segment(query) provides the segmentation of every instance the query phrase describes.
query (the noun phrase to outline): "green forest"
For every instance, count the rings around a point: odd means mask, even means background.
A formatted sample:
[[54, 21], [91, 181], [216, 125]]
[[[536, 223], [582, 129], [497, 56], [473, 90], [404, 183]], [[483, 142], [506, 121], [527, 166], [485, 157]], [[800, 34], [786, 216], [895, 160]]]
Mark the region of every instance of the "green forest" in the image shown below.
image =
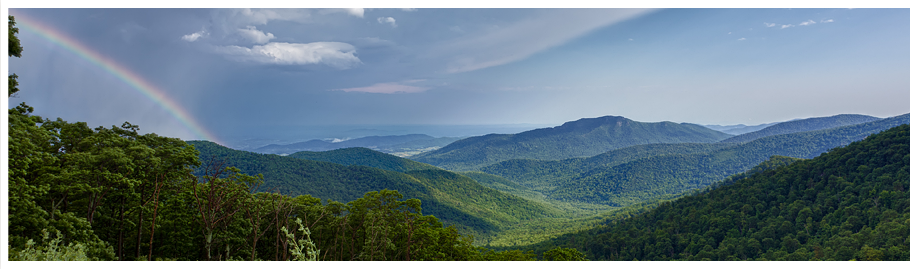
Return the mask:
[[[694, 124], [646, 123], [610, 116], [569, 122], [557, 127], [532, 130], [516, 134], [469, 137], [408, 159], [368, 148], [352, 147], [323, 151], [301, 151], [284, 156], [231, 149], [210, 141], [189, 141], [142, 132], [140, 126], [126, 122], [108, 127], [43, 117], [24, 102], [8, 110], [8, 260], [13, 261], [509, 261], [572, 261], [841, 260], [910, 260], [909, 114], [882, 119], [863, 115], [845, 115], [789, 121], [735, 137]], [[14, 17], [9, 15], [9, 57], [23, 57]], [[10, 74], [8, 97], [20, 90], [16, 74]]]
[[909, 260], [910, 191], [909, 162], [909, 125], [901, 125], [845, 147], [836, 148], [811, 160], [775, 159], [752, 171], [734, 176], [704, 191], [660, 204], [648, 212], [626, 219], [608, 221], [602, 227], [567, 235], [529, 247], [534, 250], [560, 246], [574, 247], [585, 252], [589, 259], [602, 260]]

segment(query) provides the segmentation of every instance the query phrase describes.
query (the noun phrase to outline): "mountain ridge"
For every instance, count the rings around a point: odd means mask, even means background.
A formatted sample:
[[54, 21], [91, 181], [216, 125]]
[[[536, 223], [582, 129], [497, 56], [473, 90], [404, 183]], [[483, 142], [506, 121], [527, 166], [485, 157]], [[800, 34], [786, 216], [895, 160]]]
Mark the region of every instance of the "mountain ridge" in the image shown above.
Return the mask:
[[532, 130], [515, 134], [492, 134], [462, 139], [436, 150], [427, 152], [410, 157], [410, 159], [452, 170], [467, 171], [504, 160], [515, 159], [557, 160], [566, 158], [591, 156], [614, 149], [640, 144], [667, 143], [716, 142], [731, 136], [696, 124], [666, 122], [647, 123], [634, 121], [620, 116], [605, 116], [596, 118], [585, 118], [565, 123], [559, 126]]
[[538, 251], [561, 246], [580, 249], [592, 260], [883, 260], [909, 260], [909, 125], [904, 124], [830, 151], [810, 160], [772, 159], [763, 168], [734, 176], [728, 184], [670, 201], [659, 203], [653, 209], [642, 208], [642, 212], [629, 218], [608, 219], [602, 226], [557, 237], [523, 248]]
[[721, 142], [736, 143], [745, 143], [760, 138], [775, 135], [826, 129], [880, 120], [881, 118], [866, 115], [852, 114], [840, 114], [826, 117], [816, 117], [789, 121], [779, 123], [769, 126], [757, 131], [742, 134], [722, 140]]

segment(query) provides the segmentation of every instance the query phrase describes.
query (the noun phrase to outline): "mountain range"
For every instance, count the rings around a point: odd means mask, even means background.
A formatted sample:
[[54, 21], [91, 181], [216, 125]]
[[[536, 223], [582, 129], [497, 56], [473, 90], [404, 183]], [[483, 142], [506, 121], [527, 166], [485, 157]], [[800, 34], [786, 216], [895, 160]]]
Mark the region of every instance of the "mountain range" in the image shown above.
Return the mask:
[[[432, 214], [465, 233], [475, 235], [477, 244], [494, 244], [500, 246], [531, 244], [570, 232], [592, 227], [603, 216], [633, 215], [632, 207], [656, 204], [660, 200], [675, 199], [693, 191], [716, 186], [726, 178], [766, 164], [813, 158], [836, 147], [843, 146], [878, 132], [909, 122], [909, 114], [883, 119], [857, 115], [841, 115], [776, 123], [758, 131], [732, 136], [694, 124], [644, 123], [611, 116], [573, 121], [554, 128], [537, 129], [516, 134], [495, 134], [461, 139], [443, 147], [408, 159], [367, 148], [351, 147], [320, 151], [302, 151], [283, 156], [233, 150], [207, 142], [189, 142], [201, 151], [201, 160], [224, 160], [228, 166], [235, 166], [250, 174], [262, 173], [266, 177], [263, 189], [280, 191], [292, 195], [307, 194], [324, 199], [350, 201], [370, 191], [385, 189], [397, 190], [407, 197], [421, 199], [425, 214]], [[430, 138], [416, 135], [403, 137], [367, 137], [346, 145], [360, 145], [361, 141], [388, 141]]]
[[816, 130], [827, 129], [841, 126], [857, 124], [879, 120], [879, 118], [865, 115], [844, 114], [827, 117], [820, 117], [804, 119], [778, 123], [772, 125], [757, 131], [742, 134], [722, 140], [721, 142], [735, 142], [740, 143], [752, 141], [756, 139], [768, 136]]
[[428, 150], [441, 147], [460, 139], [457, 137], [440, 137], [438, 138], [422, 134], [410, 134], [406, 135], [370, 136], [341, 141], [330, 141], [315, 139], [307, 141], [283, 145], [273, 144], [268, 145], [257, 148], [251, 151], [262, 153], [279, 154], [289, 154], [302, 151], [325, 151], [344, 148], [357, 147], [362, 147], [369, 148], [388, 153], [399, 153], [414, 154]]
[[751, 132], [757, 131], [781, 122], [775, 122], [773, 123], [768, 123], [750, 126], [742, 124], [730, 125], [722, 126], [724, 125], [702, 125], [713, 130], [714, 130], [733, 135], [738, 135]]
[[624, 218], [607, 219], [604, 224], [588, 230], [568, 234], [523, 248], [537, 251], [561, 246], [579, 249], [591, 260], [893, 260], [910, 261], [909, 230], [910, 223], [909, 124], [904, 124], [830, 151], [808, 160], [773, 159], [748, 172], [728, 178], [716, 187], [671, 201], [660, 203], [653, 209], [642, 208], [640, 213]]
[[411, 159], [451, 170], [468, 171], [505, 160], [517, 159], [556, 160], [577, 157], [591, 156], [615, 149], [636, 145], [658, 143], [708, 143], [720, 141], [732, 136], [696, 124], [664, 122], [651, 123], [637, 122], [623, 117], [613, 116], [583, 119], [565, 123], [558, 127], [538, 129], [515, 134], [493, 134], [462, 139], [439, 149], [412, 156]]
[[819, 130], [763, 137], [746, 143], [682, 144], [663, 144], [635, 146], [617, 150], [591, 157], [554, 161], [510, 160], [482, 168], [481, 171], [507, 178], [513, 182], [541, 192], [551, 198], [561, 200], [573, 200], [595, 203], [608, 203], [614, 206], [623, 206], [655, 197], [664, 197], [707, 186], [731, 175], [745, 171], [775, 155], [799, 158], [813, 158], [835, 147], [843, 146], [872, 134], [910, 122], [909, 113], [871, 122]]

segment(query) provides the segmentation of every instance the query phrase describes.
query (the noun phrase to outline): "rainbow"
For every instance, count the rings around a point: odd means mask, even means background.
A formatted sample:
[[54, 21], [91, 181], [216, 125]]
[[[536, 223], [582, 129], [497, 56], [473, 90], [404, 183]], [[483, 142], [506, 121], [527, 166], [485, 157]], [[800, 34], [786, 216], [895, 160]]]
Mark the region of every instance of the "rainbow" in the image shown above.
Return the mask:
[[203, 127], [181, 106], [171, 98], [164, 91], [124, 66], [87, 47], [71, 37], [24, 15], [14, 15], [19, 28], [35, 33], [44, 38], [108, 72], [127, 84], [168, 112], [197, 137], [223, 145], [217, 137]]

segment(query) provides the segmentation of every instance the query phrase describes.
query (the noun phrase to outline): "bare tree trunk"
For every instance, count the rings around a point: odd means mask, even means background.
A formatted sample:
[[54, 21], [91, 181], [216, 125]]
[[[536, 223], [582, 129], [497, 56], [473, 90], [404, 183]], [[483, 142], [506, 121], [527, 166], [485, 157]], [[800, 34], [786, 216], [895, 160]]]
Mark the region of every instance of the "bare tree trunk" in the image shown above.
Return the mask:
[[206, 239], [205, 247], [207, 252], [207, 256], [206, 257], [208, 261], [212, 260], [211, 253], [212, 243], [212, 239], [213, 233], [212, 229], [208, 229], [207, 231], [205, 241]]
[[[140, 258], [141, 248], [141, 242], [142, 234], [141, 234], [143, 226], [142, 224], [143, 220], [143, 216], [144, 212], [142, 207], [141, 205], [140, 211], [138, 215], [138, 224], [137, 239], [136, 256]], [[141, 201], [143, 198], [143, 193], [145, 189], [146, 184], [142, 184], [141, 191], [140, 190], [141, 196]]]
[[155, 229], [155, 225], [158, 209], [158, 202], [159, 192], [163, 185], [156, 185], [154, 192], [154, 209], [153, 216], [151, 224], [151, 228], [149, 246], [148, 261], [152, 261], [153, 243]]
[[123, 196], [122, 196], [120, 208], [120, 219], [119, 230], [118, 235], [119, 233], [118, 246], [118, 254], [121, 260], [125, 259], [123, 254], [124, 250], [124, 221], [125, 217], [124, 210], [124, 204], [125, 200]]

